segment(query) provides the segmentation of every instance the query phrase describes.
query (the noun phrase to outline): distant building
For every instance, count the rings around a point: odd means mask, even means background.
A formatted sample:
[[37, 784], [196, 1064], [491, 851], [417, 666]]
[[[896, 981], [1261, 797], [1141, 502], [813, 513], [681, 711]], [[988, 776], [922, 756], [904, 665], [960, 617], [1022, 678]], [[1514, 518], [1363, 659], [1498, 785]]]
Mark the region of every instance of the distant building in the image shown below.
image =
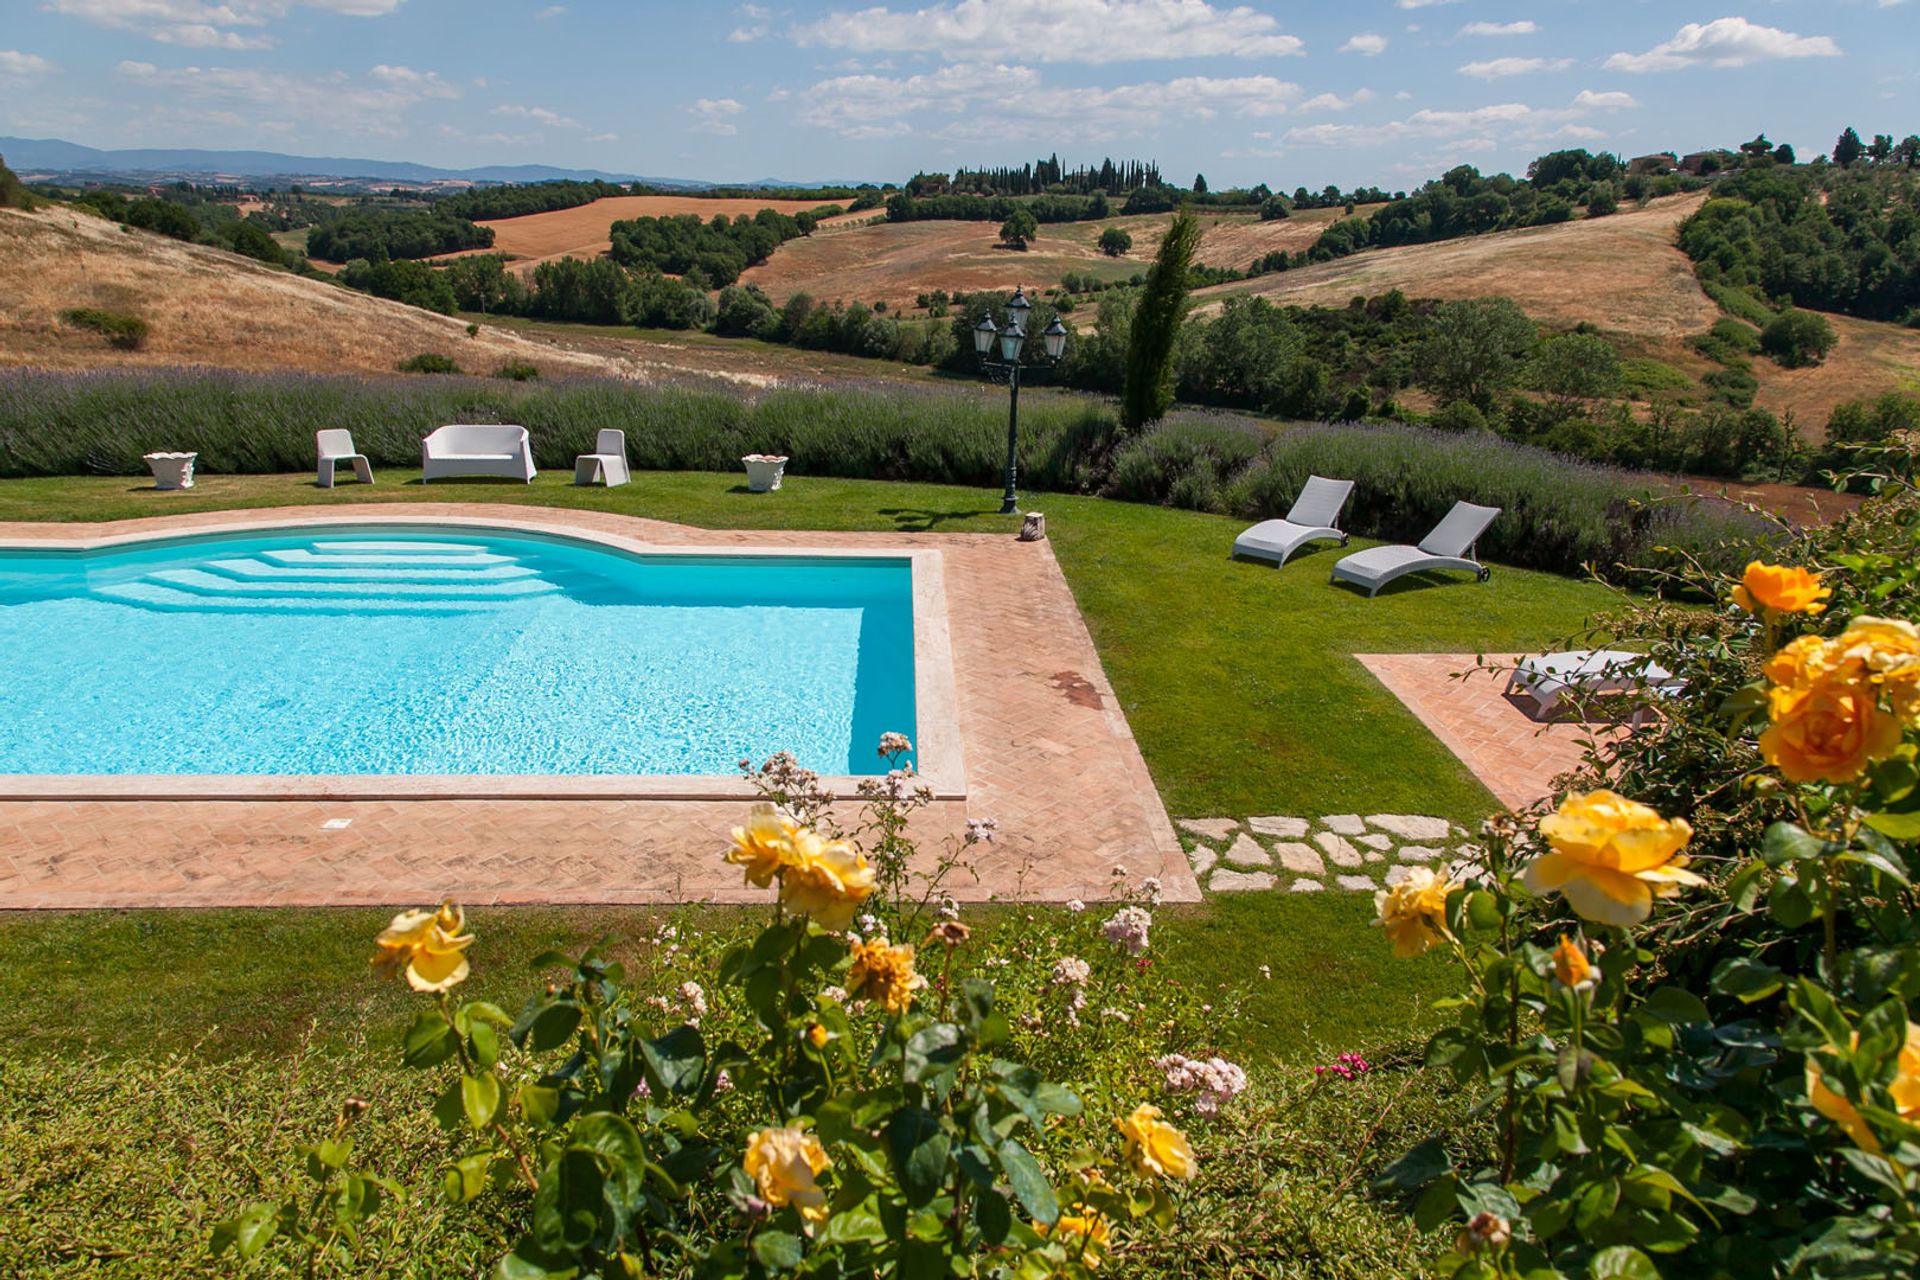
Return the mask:
[[1659, 175], [1672, 172], [1681, 163], [1674, 153], [1663, 152], [1635, 157], [1629, 161], [1628, 170], [1629, 174], [1642, 174]]
[[1720, 171], [1728, 167], [1729, 153], [1723, 150], [1717, 149], [1685, 155], [1679, 162], [1678, 167], [1681, 172], [1696, 175], [1704, 175]]

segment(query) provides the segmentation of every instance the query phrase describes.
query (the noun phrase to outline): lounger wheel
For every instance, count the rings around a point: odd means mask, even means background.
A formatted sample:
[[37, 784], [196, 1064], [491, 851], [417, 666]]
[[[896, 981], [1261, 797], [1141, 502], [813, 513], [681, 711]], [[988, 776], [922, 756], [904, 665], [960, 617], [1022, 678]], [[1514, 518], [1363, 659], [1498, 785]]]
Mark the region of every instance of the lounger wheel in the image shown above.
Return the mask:
[[1490, 579], [1491, 573], [1490, 568], [1482, 567], [1478, 572], [1476, 576], [1479, 582], [1486, 582]]
[[1350, 544], [1350, 534], [1342, 533], [1339, 544], [1343, 548]]

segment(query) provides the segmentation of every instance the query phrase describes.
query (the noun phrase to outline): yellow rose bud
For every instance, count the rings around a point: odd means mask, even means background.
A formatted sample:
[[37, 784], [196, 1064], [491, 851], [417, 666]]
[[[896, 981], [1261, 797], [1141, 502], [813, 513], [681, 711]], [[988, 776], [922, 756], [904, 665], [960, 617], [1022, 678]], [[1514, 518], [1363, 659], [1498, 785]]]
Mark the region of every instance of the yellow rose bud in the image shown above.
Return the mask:
[[[1809, 1101], [1819, 1113], [1842, 1128], [1858, 1148], [1879, 1155], [1881, 1145], [1850, 1100], [1824, 1084], [1816, 1058], [1810, 1054], [1805, 1058], [1805, 1083]], [[1908, 1021], [1905, 1040], [1897, 1058], [1894, 1079], [1888, 1086], [1897, 1114], [1909, 1123], [1920, 1124], [1920, 1025]], [[1857, 1033], [1850, 1047], [1858, 1045]]]
[[1732, 597], [1737, 605], [1751, 613], [1758, 614], [1765, 610], [1781, 613], [1803, 613], [1811, 616], [1824, 612], [1826, 600], [1831, 596], [1831, 589], [1823, 586], [1820, 574], [1796, 567], [1769, 565], [1757, 560], [1746, 566], [1741, 584], [1733, 589]]
[[831, 1037], [824, 1025], [814, 1022], [807, 1031], [808, 1042], [817, 1050], [824, 1049], [829, 1042]]
[[383, 978], [403, 974], [413, 990], [436, 993], [449, 990], [469, 977], [470, 965], [463, 951], [475, 940], [464, 932], [464, 916], [461, 908], [448, 899], [436, 910], [409, 910], [396, 915], [376, 939], [376, 953], [370, 962]]
[[1688, 860], [1680, 851], [1692, 837], [1691, 826], [1682, 819], [1664, 819], [1651, 808], [1604, 789], [1564, 799], [1557, 813], [1540, 820], [1538, 830], [1548, 841], [1551, 851], [1534, 859], [1525, 869], [1524, 882], [1530, 891], [1541, 894], [1561, 892], [1579, 916], [1598, 923], [1627, 926], [1647, 919], [1653, 898], [1674, 895], [1681, 885], [1703, 885], [1699, 876], [1685, 870]]
[[1100, 1265], [1111, 1239], [1111, 1224], [1104, 1214], [1083, 1204], [1075, 1204], [1060, 1216], [1054, 1224], [1034, 1223], [1034, 1231], [1041, 1236], [1059, 1242], [1068, 1248], [1070, 1257], [1078, 1250], [1077, 1260], [1089, 1269], [1095, 1269]]
[[1405, 958], [1423, 953], [1442, 940], [1452, 937], [1445, 924], [1446, 899], [1459, 886], [1427, 867], [1413, 867], [1401, 881], [1375, 893], [1376, 919], [1373, 924], [1385, 931], [1396, 957]]
[[1191, 1180], [1197, 1173], [1197, 1164], [1189, 1140], [1181, 1130], [1164, 1122], [1159, 1108], [1150, 1104], [1141, 1104], [1126, 1118], [1114, 1122], [1124, 1136], [1127, 1159], [1140, 1176], [1184, 1180]]
[[765, 1128], [750, 1137], [743, 1164], [746, 1172], [755, 1182], [761, 1197], [776, 1208], [792, 1205], [797, 1208], [809, 1229], [827, 1217], [827, 1194], [817, 1183], [817, 1176], [832, 1164], [816, 1136], [800, 1128]]
[[1593, 968], [1584, 950], [1569, 937], [1562, 933], [1552, 955], [1552, 964], [1555, 980], [1563, 986], [1576, 991], [1586, 990], [1594, 985]]

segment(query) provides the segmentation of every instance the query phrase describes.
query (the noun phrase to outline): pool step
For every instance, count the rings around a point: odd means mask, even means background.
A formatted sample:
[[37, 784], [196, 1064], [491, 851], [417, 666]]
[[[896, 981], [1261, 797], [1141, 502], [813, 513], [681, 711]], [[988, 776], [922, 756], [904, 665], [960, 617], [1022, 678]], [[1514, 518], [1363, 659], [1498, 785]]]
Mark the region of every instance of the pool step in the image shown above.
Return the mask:
[[373, 582], [262, 578], [246, 580], [202, 569], [160, 569], [148, 575], [145, 581], [204, 596], [259, 598], [326, 598], [356, 600], [371, 598], [434, 600], [504, 601], [551, 594], [560, 588], [537, 577], [501, 582], [442, 582], [399, 579]]
[[445, 572], [514, 565], [519, 563], [514, 557], [480, 551], [459, 555], [435, 552], [417, 554], [410, 551], [348, 549], [320, 544], [312, 548], [296, 548], [260, 551], [255, 558], [269, 563], [291, 567], [413, 566]]
[[311, 543], [312, 550], [320, 552], [469, 556], [491, 554], [484, 547], [473, 544], [402, 540], [322, 540]]
[[[276, 596], [210, 596], [152, 581], [137, 581], [100, 588], [97, 597], [147, 609], [174, 612], [245, 614], [249, 613], [341, 615], [338, 599]], [[405, 599], [382, 597], [364, 597], [353, 602], [353, 615], [459, 616], [494, 611], [511, 602], [492, 600]]]
[[513, 561], [469, 567], [443, 567], [437, 565], [342, 562], [324, 565], [267, 563], [259, 558], [211, 560], [205, 563], [205, 569], [228, 577], [253, 581], [308, 582], [451, 582], [480, 584], [537, 578], [537, 571]]

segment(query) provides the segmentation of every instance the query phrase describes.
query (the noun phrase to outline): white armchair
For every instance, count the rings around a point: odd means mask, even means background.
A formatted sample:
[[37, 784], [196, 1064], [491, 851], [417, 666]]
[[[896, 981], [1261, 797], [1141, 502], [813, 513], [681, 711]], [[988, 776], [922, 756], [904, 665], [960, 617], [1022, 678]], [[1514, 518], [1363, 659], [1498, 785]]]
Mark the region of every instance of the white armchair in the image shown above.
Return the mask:
[[594, 453], [578, 455], [576, 461], [575, 484], [582, 486], [598, 483], [611, 487], [628, 483], [630, 475], [626, 453], [624, 432], [617, 429], [603, 429], [598, 432]]
[[454, 424], [441, 427], [422, 439], [422, 480], [458, 476], [495, 476], [518, 479], [530, 484], [536, 475], [527, 428], [515, 425]]
[[317, 470], [317, 487], [334, 488], [336, 467], [342, 463], [349, 463], [359, 481], [368, 484], [374, 483], [369, 459], [356, 450], [350, 431], [343, 429], [327, 429], [316, 432]]

